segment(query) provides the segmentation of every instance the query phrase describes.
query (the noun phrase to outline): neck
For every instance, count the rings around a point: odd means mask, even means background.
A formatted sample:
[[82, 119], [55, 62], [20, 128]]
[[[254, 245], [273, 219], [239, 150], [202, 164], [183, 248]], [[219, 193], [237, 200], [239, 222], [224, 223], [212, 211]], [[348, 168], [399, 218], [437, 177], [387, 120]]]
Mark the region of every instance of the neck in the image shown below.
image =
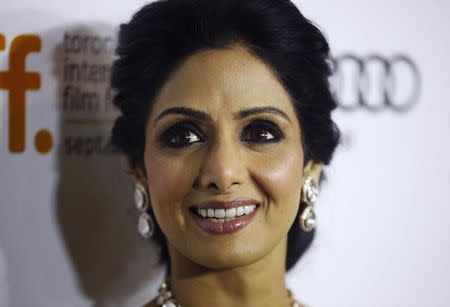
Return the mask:
[[289, 306], [287, 291], [285, 284], [285, 265], [287, 241], [285, 237], [273, 251], [261, 259], [248, 265], [227, 269], [213, 269], [198, 265], [183, 256], [170, 245], [169, 249], [171, 261], [171, 269], [170, 280], [173, 294], [178, 303], [184, 307], [201, 306], [214, 306], [218, 307], [227, 306], [243, 307], [248, 306], [264, 306], [285, 307]]

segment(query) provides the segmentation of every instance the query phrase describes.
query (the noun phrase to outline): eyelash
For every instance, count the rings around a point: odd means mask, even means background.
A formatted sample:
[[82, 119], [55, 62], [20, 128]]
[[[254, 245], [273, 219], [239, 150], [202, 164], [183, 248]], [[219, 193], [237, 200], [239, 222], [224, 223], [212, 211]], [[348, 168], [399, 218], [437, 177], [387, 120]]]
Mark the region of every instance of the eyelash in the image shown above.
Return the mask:
[[194, 143], [200, 142], [199, 141], [186, 143], [174, 142], [171, 140], [180, 136], [180, 132], [187, 133], [182, 136], [185, 140], [189, 138], [193, 133], [200, 141], [204, 141], [204, 137], [200, 130], [196, 125], [191, 122], [187, 121], [182, 121], [172, 126], [162, 134], [160, 138], [160, 142], [163, 147], [176, 148], [181, 148], [189, 146]]
[[[205, 141], [205, 136], [195, 124], [189, 121], [182, 121], [172, 126], [161, 135], [160, 142], [163, 147], [176, 148], [184, 148], [196, 143]], [[276, 124], [272, 123], [271, 121], [258, 119], [253, 121], [245, 127], [243, 132], [244, 138], [242, 138], [243, 142], [257, 144], [277, 143], [285, 137]], [[259, 136], [270, 134], [271, 138], [263, 140], [252, 140], [249, 135], [254, 132], [258, 132], [258, 128], [260, 133]], [[189, 142], [190, 137], [195, 137], [199, 140], [193, 142]], [[182, 140], [174, 141], [174, 138], [180, 137], [180, 132], [185, 135], [181, 135]], [[182, 142], [187, 140], [188, 142]]]

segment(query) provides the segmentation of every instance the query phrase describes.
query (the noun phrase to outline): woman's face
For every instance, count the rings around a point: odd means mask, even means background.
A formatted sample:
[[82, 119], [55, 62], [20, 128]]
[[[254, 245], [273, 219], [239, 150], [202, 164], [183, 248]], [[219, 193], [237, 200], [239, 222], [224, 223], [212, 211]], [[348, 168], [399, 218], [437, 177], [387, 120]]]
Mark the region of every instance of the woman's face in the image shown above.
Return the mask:
[[167, 238], [169, 245], [182, 255], [195, 263], [212, 268], [227, 268], [249, 264], [258, 260], [271, 252], [285, 238], [298, 210], [302, 180], [303, 162], [300, 127], [288, 94], [267, 65], [252, 55], [242, 47], [236, 46], [231, 49], [201, 51], [189, 56], [170, 77], [156, 98], [146, 128], [145, 161], [151, 205], [158, 223]]

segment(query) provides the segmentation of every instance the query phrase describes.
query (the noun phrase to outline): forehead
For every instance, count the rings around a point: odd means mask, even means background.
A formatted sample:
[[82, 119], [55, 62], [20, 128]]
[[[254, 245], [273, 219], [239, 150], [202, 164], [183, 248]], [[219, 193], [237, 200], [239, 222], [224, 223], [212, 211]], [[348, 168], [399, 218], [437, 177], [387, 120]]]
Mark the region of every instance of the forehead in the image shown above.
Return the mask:
[[244, 108], [255, 106], [274, 106], [282, 109], [286, 112], [294, 112], [289, 95], [277, 78], [275, 74], [268, 65], [241, 46], [237, 45], [227, 49], [211, 49], [199, 51], [188, 57], [171, 75], [162, 88], [154, 103], [153, 110], [153, 116], [168, 108], [182, 106], [204, 110], [212, 115], [223, 116], [225, 111], [235, 112]]

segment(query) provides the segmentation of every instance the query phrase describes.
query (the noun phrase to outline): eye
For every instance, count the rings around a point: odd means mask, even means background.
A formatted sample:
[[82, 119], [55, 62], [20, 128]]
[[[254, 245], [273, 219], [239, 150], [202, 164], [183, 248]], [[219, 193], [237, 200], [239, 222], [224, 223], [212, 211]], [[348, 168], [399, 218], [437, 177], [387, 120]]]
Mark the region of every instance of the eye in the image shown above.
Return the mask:
[[194, 143], [196, 143], [204, 141], [204, 137], [198, 128], [193, 123], [187, 122], [180, 122], [171, 127], [162, 134], [160, 141], [164, 146], [172, 148], [181, 148], [189, 146]]
[[265, 120], [255, 120], [245, 127], [242, 135], [242, 139], [244, 142], [255, 143], [274, 143], [280, 141], [284, 137], [277, 125], [269, 121]]

